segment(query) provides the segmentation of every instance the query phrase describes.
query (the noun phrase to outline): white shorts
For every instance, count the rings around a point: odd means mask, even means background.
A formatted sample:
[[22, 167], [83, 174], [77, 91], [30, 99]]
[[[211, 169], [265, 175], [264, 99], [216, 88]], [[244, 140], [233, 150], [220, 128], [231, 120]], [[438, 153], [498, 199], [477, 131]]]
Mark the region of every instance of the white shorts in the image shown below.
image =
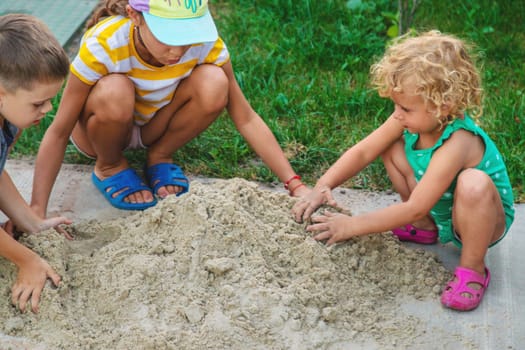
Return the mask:
[[[142, 149], [146, 149], [147, 147], [142, 143], [141, 134], [141, 127], [137, 125], [133, 125], [133, 127], [131, 133], [131, 137], [129, 142], [125, 150]], [[72, 137], [70, 137], [70, 142], [74, 145], [78, 152], [85, 156], [86, 157], [92, 159], [96, 159], [96, 157], [94, 157], [88, 154], [81, 149], [77, 145]]]

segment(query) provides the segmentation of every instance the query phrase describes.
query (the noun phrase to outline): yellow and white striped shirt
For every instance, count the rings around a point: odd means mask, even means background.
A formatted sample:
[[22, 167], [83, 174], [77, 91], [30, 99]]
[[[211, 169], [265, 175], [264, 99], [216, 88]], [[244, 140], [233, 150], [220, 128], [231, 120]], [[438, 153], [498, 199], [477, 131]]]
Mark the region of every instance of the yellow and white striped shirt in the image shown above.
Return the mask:
[[215, 42], [192, 45], [177, 64], [168, 66], [158, 67], [150, 65], [143, 61], [137, 53], [133, 40], [133, 26], [130, 19], [122, 16], [111, 16], [98, 23], [87, 31], [82, 39], [79, 52], [71, 64], [71, 72], [86, 84], [93, 85], [102, 77], [111, 73], [118, 73], [125, 74], [135, 83], [135, 124], [144, 125], [152, 118], [158, 110], [170, 102], [177, 87], [181, 80], [189, 76], [194, 68], [198, 65], [206, 63], [221, 66], [229, 61], [229, 53], [225, 44], [220, 38]]

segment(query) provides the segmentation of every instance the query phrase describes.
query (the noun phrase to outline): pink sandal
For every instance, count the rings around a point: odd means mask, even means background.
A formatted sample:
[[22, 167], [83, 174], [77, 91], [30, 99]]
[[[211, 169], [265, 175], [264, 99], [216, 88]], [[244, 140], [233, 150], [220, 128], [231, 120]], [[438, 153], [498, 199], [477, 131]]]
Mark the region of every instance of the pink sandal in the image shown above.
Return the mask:
[[419, 229], [410, 224], [408, 224], [403, 227], [397, 228], [392, 230], [392, 233], [398, 237], [400, 241], [408, 241], [421, 244], [433, 244], [437, 242], [438, 235], [437, 231], [430, 231]]
[[[441, 302], [446, 307], [461, 311], [467, 311], [475, 309], [479, 305], [490, 282], [490, 273], [487, 267], [485, 270], [485, 276], [484, 276], [473, 270], [459, 266], [455, 268], [454, 277], [446, 286], [441, 296]], [[468, 286], [473, 283], [481, 285], [478, 290]]]

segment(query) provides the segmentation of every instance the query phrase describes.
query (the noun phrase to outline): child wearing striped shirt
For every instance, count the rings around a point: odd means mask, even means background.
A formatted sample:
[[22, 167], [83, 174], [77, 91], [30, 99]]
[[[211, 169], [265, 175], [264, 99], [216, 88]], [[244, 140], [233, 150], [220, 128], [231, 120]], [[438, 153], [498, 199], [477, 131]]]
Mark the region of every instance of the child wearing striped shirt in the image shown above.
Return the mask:
[[[92, 180], [95, 185], [113, 206], [127, 210], [143, 210], [156, 204], [156, 197], [163, 198], [169, 195], [180, 195], [188, 191], [189, 184], [180, 167], [173, 163], [173, 154], [211, 125], [226, 107], [237, 129], [266, 164], [285, 184], [291, 195], [299, 196], [308, 191], [292, 168], [271, 131], [245, 98], [235, 78], [227, 47], [219, 36], [208, 8], [207, 0], [182, 1], [148, 0], [106, 0], [105, 5], [94, 16], [94, 23], [84, 35], [77, 55], [71, 65], [71, 71], [55, 118], [43, 138], [36, 162], [35, 177], [40, 179], [33, 187], [32, 207], [40, 216], [45, 214], [51, 190], [61, 165], [68, 140], [83, 154], [96, 159]], [[147, 159], [144, 169], [145, 183], [130, 166], [124, 155], [125, 149], [147, 149]]]

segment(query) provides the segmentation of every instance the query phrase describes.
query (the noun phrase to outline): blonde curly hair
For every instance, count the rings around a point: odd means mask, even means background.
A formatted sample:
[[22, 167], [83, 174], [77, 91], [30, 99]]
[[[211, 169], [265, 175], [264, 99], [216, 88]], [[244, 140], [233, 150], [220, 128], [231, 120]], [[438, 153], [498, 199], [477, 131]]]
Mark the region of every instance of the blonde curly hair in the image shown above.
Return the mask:
[[[440, 117], [440, 108], [446, 105], [450, 108], [450, 113], [445, 123], [451, 122], [454, 118], [461, 117], [467, 110], [474, 119], [482, 115], [482, 94], [481, 79], [472, 57], [468, 52], [472, 49], [465, 42], [451, 35], [442, 34], [438, 31], [434, 30], [415, 36], [409, 33], [395, 40], [391, 46], [387, 48], [386, 52], [382, 59], [371, 67], [371, 82], [381, 97], [391, 97], [392, 92], [406, 92], [421, 96], [427, 105], [436, 110], [436, 117]], [[410, 86], [410, 91], [405, 90]]]

